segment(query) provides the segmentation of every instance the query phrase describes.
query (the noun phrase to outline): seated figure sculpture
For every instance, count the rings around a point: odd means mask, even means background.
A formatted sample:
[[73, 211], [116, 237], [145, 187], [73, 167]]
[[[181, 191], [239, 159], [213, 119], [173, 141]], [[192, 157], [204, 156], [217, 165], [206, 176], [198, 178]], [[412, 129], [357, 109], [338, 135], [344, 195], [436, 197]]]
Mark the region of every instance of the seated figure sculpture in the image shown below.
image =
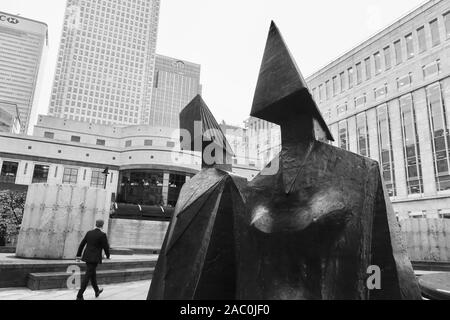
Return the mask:
[[[271, 24], [254, 100], [251, 116], [281, 125], [282, 149], [279, 155], [249, 183], [230, 173], [231, 167], [203, 162], [202, 171], [184, 185], [156, 267], [148, 299], [186, 299], [191, 300], [214, 299], [262, 300], [282, 299], [286, 300], [377, 299], [421, 299], [419, 287], [402, 241], [399, 227], [381, 177], [378, 162], [329, 145], [333, 138], [315, 103], [299, 70], [275, 25]], [[192, 119], [200, 120], [203, 134], [207, 128], [219, 128], [218, 124], [200, 97], [196, 97], [180, 115], [181, 127], [196, 132]], [[202, 152], [204, 159], [206, 151], [213, 143], [226, 155], [230, 156], [230, 149], [223, 134], [220, 130], [211, 141], [190, 148]], [[380, 287], [374, 289], [366, 284], [372, 270], [380, 270]]]
[[236, 257], [233, 226], [240, 223], [239, 218], [244, 216], [244, 205], [240, 191], [246, 185], [246, 179], [231, 173], [231, 161], [232, 151], [220, 127], [201, 97], [197, 95], [180, 114], [180, 128], [185, 134], [181, 134], [183, 150], [202, 151], [202, 170], [183, 185], [157, 264], [148, 296], [149, 300], [212, 300], [235, 299], [236, 291]]
[[[269, 33], [252, 108], [252, 116], [277, 124], [281, 127], [282, 151], [248, 186], [244, 192], [247, 211], [239, 249], [237, 293], [236, 299], [289, 299], [421, 299], [420, 292], [413, 270], [402, 241], [399, 226], [384, 188], [378, 163], [372, 160], [332, 146], [328, 144], [333, 138], [314, 101], [301, 74], [286, 45], [276, 25], [272, 22]], [[381, 287], [373, 290], [366, 283], [373, 270], [380, 270]]]

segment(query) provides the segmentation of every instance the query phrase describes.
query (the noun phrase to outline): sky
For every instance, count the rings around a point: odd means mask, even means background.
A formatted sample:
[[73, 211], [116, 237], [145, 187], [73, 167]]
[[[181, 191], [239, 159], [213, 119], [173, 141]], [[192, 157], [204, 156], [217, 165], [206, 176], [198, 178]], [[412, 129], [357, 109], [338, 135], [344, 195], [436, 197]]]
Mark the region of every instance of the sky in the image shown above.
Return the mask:
[[[422, 4], [424, 0], [232, 0], [161, 0], [160, 18], [158, 36], [157, 53], [200, 64], [204, 99], [218, 121], [225, 120], [228, 124], [241, 125], [249, 116], [267, 35], [271, 19], [276, 22], [301, 71], [305, 77], [310, 75]], [[65, 8], [65, 0], [0, 0], [0, 11], [13, 14], [19, 14], [24, 17], [45, 22], [49, 27], [49, 48], [46, 61], [43, 91], [40, 95], [39, 111], [42, 115], [47, 112], [55, 69]]]

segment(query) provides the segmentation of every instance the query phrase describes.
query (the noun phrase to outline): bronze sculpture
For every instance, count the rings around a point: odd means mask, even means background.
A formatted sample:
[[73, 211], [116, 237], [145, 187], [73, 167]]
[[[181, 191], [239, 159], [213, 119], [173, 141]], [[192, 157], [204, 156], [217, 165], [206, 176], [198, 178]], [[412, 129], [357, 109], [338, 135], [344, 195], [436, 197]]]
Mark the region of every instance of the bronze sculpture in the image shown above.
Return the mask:
[[[255, 179], [248, 183], [217, 167], [204, 165], [202, 171], [184, 186], [158, 262], [148, 299], [228, 299], [249, 300], [281, 299], [288, 300], [313, 299], [421, 299], [419, 287], [402, 241], [400, 231], [382, 180], [377, 162], [327, 144], [333, 138], [309, 90], [276, 25], [272, 21], [257, 86], [251, 115], [280, 125], [282, 134], [282, 151]], [[197, 98], [180, 117], [186, 119], [199, 116], [210, 127], [218, 126], [203, 101]], [[368, 271], [374, 266], [380, 269], [381, 288], [373, 290], [367, 286]], [[230, 149], [220, 134], [217, 142], [226, 155]], [[188, 121], [182, 121], [182, 126], [193, 128]], [[203, 143], [202, 151], [208, 146]]]
[[233, 226], [236, 222], [234, 218], [243, 217], [244, 204], [239, 190], [245, 187], [246, 179], [231, 174], [231, 149], [221, 129], [201, 97], [197, 96], [180, 114], [180, 128], [187, 131], [192, 140], [183, 143], [185, 150], [202, 151], [202, 170], [183, 186], [155, 270], [148, 298], [152, 300], [160, 300], [165, 299], [178, 300], [234, 299], [236, 291], [236, 266]]
[[[384, 188], [377, 162], [318, 141], [318, 137], [329, 140], [333, 139], [276, 25], [272, 22], [270, 29], [252, 109], [252, 116], [279, 124], [282, 132], [282, 152], [267, 168], [272, 168], [276, 162], [279, 168], [276, 174], [266, 174], [264, 170], [250, 183], [244, 192], [248, 216], [246, 221], [247, 235], [242, 243], [238, 271], [239, 277], [237, 295], [239, 299], [420, 299], [420, 292], [409, 260], [401, 240], [399, 227]], [[381, 290], [369, 290], [366, 282], [371, 265], [381, 269]]]

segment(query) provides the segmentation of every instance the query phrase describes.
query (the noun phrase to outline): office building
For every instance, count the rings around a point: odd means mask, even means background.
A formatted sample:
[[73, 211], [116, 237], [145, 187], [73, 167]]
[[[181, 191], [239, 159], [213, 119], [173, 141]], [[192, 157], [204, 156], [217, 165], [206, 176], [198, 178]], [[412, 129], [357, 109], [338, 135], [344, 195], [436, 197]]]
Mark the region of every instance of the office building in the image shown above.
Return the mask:
[[37, 119], [39, 94], [41, 89], [43, 78], [43, 67], [48, 47], [48, 28], [45, 23], [6, 13], [0, 12], [0, 103], [4, 105], [13, 105], [18, 107], [21, 124], [21, 132], [31, 134], [34, 125]]
[[155, 76], [152, 101], [148, 123], [153, 126], [161, 126], [175, 128], [179, 128], [179, 113], [197, 94], [201, 94], [200, 75], [201, 66], [197, 64], [160, 55], [156, 55]]
[[159, 16], [160, 0], [98, 0], [94, 1], [80, 0], [68, 0], [66, 10], [49, 110], [49, 114], [57, 117], [100, 124], [110, 124], [133, 125], [145, 123], [144, 119], [148, 119], [153, 85], [155, 54]]
[[[434, 0], [426, 3], [332, 62], [306, 79], [313, 96], [330, 128], [335, 140], [334, 145], [379, 161], [387, 191], [391, 198], [394, 208], [400, 219], [415, 217], [437, 218], [450, 216], [450, 2]], [[249, 132], [249, 155], [258, 159], [258, 167], [262, 169], [280, 150], [280, 128], [274, 124], [255, 118], [250, 118], [245, 122]]]
[[20, 114], [17, 104], [13, 104], [2, 102], [0, 100], [0, 132], [19, 134], [21, 129]]
[[379, 161], [387, 191], [390, 196], [399, 219], [414, 217], [448, 217], [450, 212], [450, 45], [450, 1], [432, 1], [428, 2], [310, 76], [307, 81], [315, 99], [336, 140], [334, 145]]

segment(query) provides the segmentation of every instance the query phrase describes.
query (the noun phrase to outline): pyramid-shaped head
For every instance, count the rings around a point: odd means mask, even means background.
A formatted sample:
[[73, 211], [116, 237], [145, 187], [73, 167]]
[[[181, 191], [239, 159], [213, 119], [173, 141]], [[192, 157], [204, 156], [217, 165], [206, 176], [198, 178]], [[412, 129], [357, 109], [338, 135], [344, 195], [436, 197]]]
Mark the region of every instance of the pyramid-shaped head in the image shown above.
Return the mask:
[[297, 117], [310, 117], [317, 122], [328, 140], [334, 141], [333, 137], [320, 112], [297, 65], [284, 41], [282, 36], [274, 22], [272, 21], [269, 32], [254, 98], [252, 107], [251, 116], [275, 123], [283, 127], [283, 124]]
[[199, 94], [180, 112], [180, 131], [182, 150], [188, 150], [202, 153], [202, 168], [216, 167], [227, 171], [231, 171], [231, 166], [233, 154], [232, 149], [227, 140], [224, 133], [206, 104]]

